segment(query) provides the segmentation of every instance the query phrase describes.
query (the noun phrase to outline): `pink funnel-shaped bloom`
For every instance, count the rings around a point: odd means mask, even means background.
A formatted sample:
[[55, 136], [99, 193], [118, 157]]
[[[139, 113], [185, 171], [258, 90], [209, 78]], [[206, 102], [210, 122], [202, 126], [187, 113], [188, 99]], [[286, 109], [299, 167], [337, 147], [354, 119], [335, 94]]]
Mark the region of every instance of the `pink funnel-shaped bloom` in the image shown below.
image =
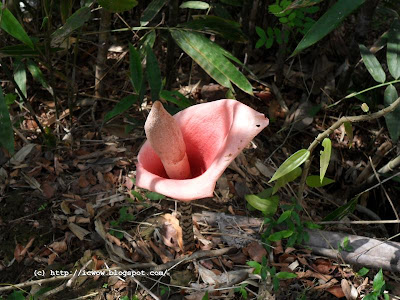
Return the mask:
[[[156, 136], [152, 134], [139, 151], [138, 158], [136, 181], [137, 186], [159, 193], [178, 200], [187, 201], [209, 197], [213, 197], [213, 192], [217, 181], [224, 171], [240, 152], [248, 145], [251, 140], [269, 124], [269, 120], [262, 114], [235, 100], [226, 99], [192, 106], [180, 112], [173, 116], [180, 131], [175, 126], [168, 122], [154, 130], [154, 134], [159, 130], [163, 130], [163, 134]], [[191, 172], [183, 171], [190, 178], [184, 179], [173, 179], [169, 177], [182, 178], [181, 174], [175, 177], [174, 171], [168, 170], [176, 164], [181, 166], [185, 156], [187, 156]], [[153, 106], [158, 110], [156, 114], [158, 118], [164, 116], [162, 105], [156, 102]], [[145, 123], [146, 135], [151, 124], [157, 124], [154, 120]], [[183, 140], [183, 146], [179, 137], [180, 133]], [[187, 163], [183, 162], [184, 169]], [[163, 143], [161, 147], [156, 144]]]

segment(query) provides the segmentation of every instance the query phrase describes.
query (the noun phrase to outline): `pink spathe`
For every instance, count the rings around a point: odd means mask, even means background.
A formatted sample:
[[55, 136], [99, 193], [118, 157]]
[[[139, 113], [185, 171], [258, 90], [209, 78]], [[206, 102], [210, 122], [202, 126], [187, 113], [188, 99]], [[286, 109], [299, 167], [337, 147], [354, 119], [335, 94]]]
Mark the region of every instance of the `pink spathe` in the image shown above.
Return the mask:
[[[138, 155], [136, 186], [159, 193], [178, 200], [187, 201], [209, 197], [212, 197], [217, 180], [228, 166], [241, 151], [248, 145], [251, 140], [269, 124], [269, 120], [262, 114], [235, 100], [226, 99], [192, 106], [172, 116], [181, 132], [190, 169], [189, 178], [183, 179], [172, 179], [167, 174], [173, 175], [174, 171], [165, 171], [171, 166], [164, 167], [162, 159], [165, 163], [165, 158], [161, 159], [157, 153], [173, 153], [167, 160], [174, 161], [171, 157], [182, 157], [183, 148], [176, 131], [175, 125], [163, 125], [163, 129], [171, 126], [173, 135], [154, 138], [150, 137], [141, 148]], [[163, 143], [162, 147], [155, 145], [155, 151], [151, 145], [158, 142]], [[171, 147], [169, 152], [165, 150]]]

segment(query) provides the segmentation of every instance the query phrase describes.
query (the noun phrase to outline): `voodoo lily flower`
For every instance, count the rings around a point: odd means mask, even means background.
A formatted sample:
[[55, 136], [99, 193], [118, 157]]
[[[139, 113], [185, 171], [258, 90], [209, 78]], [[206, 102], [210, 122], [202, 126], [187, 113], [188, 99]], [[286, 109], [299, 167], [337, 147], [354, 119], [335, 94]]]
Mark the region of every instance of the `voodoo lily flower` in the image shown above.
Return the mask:
[[139, 151], [138, 158], [136, 181], [137, 186], [159, 193], [178, 200], [187, 201], [208, 197], [212, 197], [217, 180], [228, 166], [253, 138], [269, 124], [269, 120], [262, 114], [235, 100], [226, 99], [192, 106], [172, 116], [165, 110], [160, 102], [155, 102], [145, 124], [146, 135], [148, 139]]

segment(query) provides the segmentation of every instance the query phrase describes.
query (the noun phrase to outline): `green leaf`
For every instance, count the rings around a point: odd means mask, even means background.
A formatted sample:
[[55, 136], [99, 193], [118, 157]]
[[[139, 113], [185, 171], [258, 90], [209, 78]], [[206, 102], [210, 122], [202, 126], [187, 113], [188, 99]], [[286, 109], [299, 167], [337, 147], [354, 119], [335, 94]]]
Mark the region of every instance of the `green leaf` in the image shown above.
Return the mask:
[[148, 192], [144, 195], [149, 199], [155, 201], [161, 200], [167, 198], [163, 195], [155, 192]]
[[257, 42], [255, 46], [256, 50], [257, 49], [263, 46], [266, 42], [267, 41], [260, 38]]
[[[400, 135], [400, 107], [398, 106], [393, 112], [389, 113], [384, 116], [385, 117], [386, 125], [387, 125], [390, 136], [394, 143], [396, 143]], [[390, 105], [395, 101], [397, 100], [398, 96], [397, 90], [394, 86], [390, 84], [385, 90], [384, 95], [384, 104], [386, 107]]]
[[359, 46], [361, 55], [364, 63], [368, 71], [376, 82], [384, 83], [386, 79], [386, 75], [381, 65], [377, 59], [364, 45], [360, 44]]
[[329, 178], [324, 177], [322, 181], [320, 180], [320, 176], [316, 175], [311, 175], [306, 178], [306, 183], [309, 187], [313, 188], [317, 188], [325, 186], [335, 182], [335, 181]]
[[162, 8], [167, 2], [169, 0], [153, 0], [146, 8], [142, 15], [142, 16], [140, 20], [140, 25], [142, 26], [146, 26], [159, 12]]
[[221, 17], [216, 16], [202, 15], [198, 15], [200, 16], [195, 16], [193, 21], [188, 22], [182, 25], [182, 27], [187, 28], [193, 29], [197, 31], [204, 31], [220, 35], [225, 39], [237, 42], [244, 43], [248, 41], [247, 37], [246, 37], [242, 31], [239, 23], [232, 20], [225, 19]]
[[17, 94], [11, 93], [9, 93], [4, 96], [5, 100], [5, 102], [7, 106], [8, 107], [14, 103], [17, 98]]
[[118, 102], [113, 109], [106, 114], [104, 118], [104, 122], [106, 122], [112, 118], [126, 111], [137, 101], [138, 97], [137, 95], [130, 95], [126, 97], [125, 97]]
[[33, 78], [37, 81], [47, 90], [48, 90], [51, 95], [54, 95], [53, 89], [52, 88], [47, 82], [44, 77], [42, 72], [38, 65], [33, 61], [29, 59], [27, 61], [27, 67], [31, 74]]
[[287, 174], [279, 178], [273, 188], [273, 194], [275, 194], [280, 188], [284, 186], [288, 183], [293, 181], [301, 175], [302, 171], [303, 170], [299, 167], [296, 168]]
[[268, 7], [268, 11], [273, 14], [277, 14], [281, 12], [282, 10], [282, 8], [277, 4], [273, 4], [275, 5], [269, 5]]
[[138, 0], [98, 0], [99, 4], [104, 8], [109, 11], [114, 12], [121, 12], [125, 11], [130, 10], [138, 4]]
[[206, 10], [210, 8], [210, 6], [208, 3], [201, 1], [186, 1], [181, 4], [180, 7], [181, 8], [197, 9]]
[[232, 88], [231, 83], [232, 82], [245, 92], [252, 95], [252, 87], [247, 79], [225, 56], [227, 52], [221, 51], [220, 47], [215, 45], [215, 44], [201, 34], [179, 30], [170, 30], [172, 36], [181, 49], [187, 53], [194, 60], [215, 80], [221, 85], [230, 89]]
[[351, 123], [347, 121], [343, 123], [345, 124], [344, 125], [345, 131], [348, 137], [349, 141], [349, 148], [351, 148], [353, 141], [353, 128]]
[[144, 201], [144, 199], [140, 193], [134, 190], [131, 190], [131, 194], [135, 197], [138, 199], [136, 200], [143, 201]]
[[283, 222], [288, 218], [291, 216], [292, 212], [292, 210], [288, 210], [284, 212], [283, 212], [277, 221], [277, 224], [281, 224]]
[[256, 32], [258, 35], [262, 40], [266, 40], [267, 38], [265, 31], [260, 27], [256, 26]]
[[332, 145], [331, 144], [331, 140], [328, 138], [324, 138], [322, 145], [324, 148], [324, 150], [320, 152], [320, 180], [321, 184], [325, 175], [330, 162]]
[[276, 277], [283, 280], [286, 279], [290, 279], [297, 278], [297, 274], [289, 272], [280, 272], [276, 274]]
[[51, 38], [52, 39], [51, 44], [54, 45], [59, 45], [63, 42], [66, 37], [70, 35], [73, 31], [81, 27], [82, 26], [90, 19], [91, 15], [91, 11], [89, 7], [82, 7], [75, 12], [69, 17], [64, 25], [56, 30], [56, 31], [52, 33]]
[[314, 24], [299, 43], [294, 51], [291, 55], [291, 57], [299, 53], [305, 49], [319, 41], [333, 30], [350, 14], [362, 4], [363, 4], [365, 0], [354, 0], [350, 1], [346, 0], [338, 0], [333, 6], [329, 8], [325, 14], [321, 16], [319, 20]]
[[301, 149], [292, 155], [286, 160], [282, 164], [275, 173], [269, 182], [272, 182], [289, 173], [302, 164], [307, 160], [310, 154], [310, 152], [306, 149]]
[[283, 240], [282, 239], [290, 237], [294, 232], [291, 230], [284, 230], [282, 231], [276, 232], [272, 234], [268, 237], [268, 241], [269, 240], [274, 242], [275, 241]]
[[152, 101], [154, 101], [159, 100], [160, 94], [162, 87], [161, 71], [160, 70], [157, 59], [151, 47], [149, 46], [148, 45], [146, 49], [147, 53], [147, 62], [146, 64], [147, 78], [149, 82], [151, 91], [151, 97]]
[[22, 26], [14, 16], [7, 8], [3, 8], [2, 3], [0, 3], [0, 15], [1, 21], [0, 28], [32, 49], [34, 49], [34, 46], [32, 41], [25, 31]]
[[[26, 87], [27, 79], [25, 66], [21, 59], [22, 58], [17, 57], [14, 62], [13, 68], [14, 70], [14, 79], [18, 86], [21, 90], [26, 99], [27, 96], [27, 85]], [[22, 101], [22, 96], [21, 99]]]
[[340, 207], [336, 209], [323, 219], [323, 221], [341, 220], [344, 217], [351, 213], [353, 213], [356, 207], [358, 201], [358, 197], [355, 197], [347, 203]]
[[307, 228], [312, 229], [321, 229], [321, 226], [312, 222], [307, 221], [305, 222], [304, 223], [304, 224]]
[[385, 283], [383, 276], [383, 273], [381, 268], [378, 273], [375, 276], [373, 282], [373, 290], [376, 292], [380, 292], [383, 287], [384, 287]]
[[279, 201], [279, 197], [275, 195], [275, 196], [270, 197], [266, 198], [263, 198], [258, 195], [250, 194], [252, 195], [246, 195], [245, 198], [246, 200], [251, 206], [267, 215], [274, 215], [277, 210]]
[[140, 57], [140, 53], [134, 48], [132, 44], [129, 43], [129, 48], [130, 68], [130, 78], [133, 86], [136, 92], [136, 93], [140, 94], [141, 88], [142, 88], [143, 74], [141, 61]]
[[398, 79], [400, 76], [400, 21], [397, 19], [395, 19], [388, 33], [387, 52], [387, 59], [388, 67], [390, 74], [395, 78], [393, 79]]
[[261, 272], [261, 264], [255, 261], [250, 261], [246, 262], [246, 264], [253, 268], [254, 268], [253, 274], [260, 274]]
[[25, 300], [24, 292], [22, 291], [13, 291], [7, 298], [7, 300]]
[[5, 100], [1, 86], [0, 87], [0, 145], [4, 147], [11, 154], [15, 153], [14, 152], [14, 138], [12, 126], [8, 109]]
[[359, 276], [365, 276], [369, 271], [369, 269], [364, 267], [360, 269], [357, 273]]
[[161, 98], [177, 105], [179, 108], [184, 109], [190, 106], [191, 106], [191, 104], [190, 100], [183, 95], [177, 91], [173, 91], [163, 90], [160, 93], [160, 98]]

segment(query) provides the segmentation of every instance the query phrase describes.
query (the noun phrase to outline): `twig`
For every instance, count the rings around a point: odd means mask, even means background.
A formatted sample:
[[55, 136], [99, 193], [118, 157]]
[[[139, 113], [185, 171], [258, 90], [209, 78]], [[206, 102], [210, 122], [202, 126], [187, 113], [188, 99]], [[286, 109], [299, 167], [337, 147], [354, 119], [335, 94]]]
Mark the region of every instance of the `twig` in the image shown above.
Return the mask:
[[395, 110], [400, 103], [400, 97], [389, 106], [377, 112], [368, 115], [354, 116], [346, 116], [342, 117], [338, 120], [326, 130], [318, 135], [316, 139], [311, 143], [307, 150], [310, 152], [310, 156], [306, 161], [304, 167], [298, 193], [298, 197], [301, 203], [303, 199], [303, 194], [305, 187], [306, 179], [311, 165], [312, 157], [312, 153], [320, 142], [326, 137], [332, 133], [338, 128], [345, 122], [350, 122], [350, 123], [373, 120], [383, 116]]
[[158, 297], [147, 288], [141, 283], [133, 276], [130, 278], [138, 285], [143, 289], [151, 296], [155, 299], [157, 300], [161, 299]]
[[[390, 204], [395, 215], [397, 220], [400, 222], [400, 219], [395, 207], [392, 200], [391, 199], [387, 192], [385, 188], [382, 184], [379, 176], [376, 170], [373, 162], [371, 158], [372, 157], [369, 157], [370, 163], [374, 173], [378, 181], [381, 186], [382, 189]], [[396, 225], [396, 231], [398, 231], [398, 225]]]

